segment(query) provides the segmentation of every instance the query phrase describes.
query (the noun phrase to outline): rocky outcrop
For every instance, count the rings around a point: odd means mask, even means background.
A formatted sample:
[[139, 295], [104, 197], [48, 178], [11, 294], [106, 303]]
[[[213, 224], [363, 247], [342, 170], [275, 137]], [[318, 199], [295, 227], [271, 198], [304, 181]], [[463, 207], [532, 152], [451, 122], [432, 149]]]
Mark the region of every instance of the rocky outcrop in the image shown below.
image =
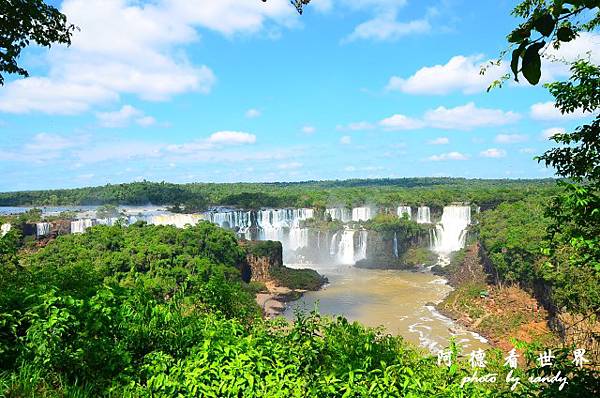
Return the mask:
[[273, 279], [272, 275], [275, 268], [281, 268], [283, 265], [283, 250], [281, 242], [269, 241], [241, 241], [240, 244], [246, 253], [245, 263], [241, 265], [242, 276], [245, 281], [250, 282], [267, 282]]

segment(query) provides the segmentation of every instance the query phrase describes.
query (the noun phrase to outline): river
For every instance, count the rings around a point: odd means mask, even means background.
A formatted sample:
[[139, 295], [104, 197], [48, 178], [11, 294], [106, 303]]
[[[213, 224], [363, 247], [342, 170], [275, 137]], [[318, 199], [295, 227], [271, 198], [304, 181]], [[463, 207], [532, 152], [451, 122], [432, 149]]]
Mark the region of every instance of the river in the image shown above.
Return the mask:
[[329, 284], [321, 290], [314, 292], [308, 292], [298, 301], [291, 303], [283, 314], [286, 318], [293, 319], [295, 308], [310, 310], [317, 304], [321, 314], [332, 315], [341, 315], [352, 321], [358, 321], [371, 327], [382, 326], [391, 334], [398, 335], [415, 344], [434, 352], [447, 346], [452, 336], [465, 352], [480, 348], [485, 349], [490, 347], [484, 338], [467, 330], [450, 319], [438, 313], [431, 304], [442, 301], [452, 289], [444, 280], [430, 273], [390, 270], [380, 270], [362, 269], [351, 266], [316, 266], [309, 266], [329, 278]]

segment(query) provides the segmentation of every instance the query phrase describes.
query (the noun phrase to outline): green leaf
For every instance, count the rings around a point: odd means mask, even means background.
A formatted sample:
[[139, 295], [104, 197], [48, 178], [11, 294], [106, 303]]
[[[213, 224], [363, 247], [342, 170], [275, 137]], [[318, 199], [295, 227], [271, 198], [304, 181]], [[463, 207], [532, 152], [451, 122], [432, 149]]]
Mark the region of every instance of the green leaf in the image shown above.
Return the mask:
[[566, 26], [562, 26], [564, 27], [559, 28], [557, 32], [557, 39], [563, 42], [568, 42], [572, 41], [575, 36], [575, 34], [572, 29]]
[[556, 25], [556, 21], [551, 14], [547, 13], [539, 17], [535, 20], [534, 25], [535, 29], [543, 35], [547, 37], [551, 35]]
[[521, 44], [517, 49], [513, 51], [512, 56], [511, 65], [511, 69], [515, 77], [515, 81], [519, 82], [518, 81], [518, 74], [519, 60], [522, 55], [525, 48], [528, 43], [528, 40], [524, 40]]
[[519, 43], [529, 38], [531, 34], [530, 30], [523, 27], [519, 27], [511, 32], [508, 37], [508, 41], [512, 43]]
[[529, 46], [525, 52], [523, 59], [522, 73], [530, 84], [535, 85], [539, 83], [541, 76], [541, 60], [539, 52], [545, 45], [545, 41], [535, 43]]

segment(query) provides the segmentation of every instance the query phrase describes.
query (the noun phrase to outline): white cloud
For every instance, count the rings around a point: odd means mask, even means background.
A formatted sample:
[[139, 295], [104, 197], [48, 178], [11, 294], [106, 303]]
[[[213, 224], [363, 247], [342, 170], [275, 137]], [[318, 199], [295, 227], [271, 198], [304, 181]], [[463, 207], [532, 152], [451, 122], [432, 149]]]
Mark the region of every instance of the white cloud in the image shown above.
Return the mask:
[[442, 129], [465, 130], [470, 130], [480, 127], [489, 127], [500, 126], [513, 123], [520, 119], [520, 115], [511, 111], [506, 112], [496, 109], [480, 108], [476, 107], [474, 103], [471, 102], [466, 105], [448, 109], [444, 107], [439, 107], [433, 110], [426, 112], [424, 119], [429, 126]]
[[316, 128], [314, 126], [306, 125], [307, 126], [303, 126], [302, 129], [301, 129], [304, 134], [310, 135], [315, 133], [316, 132]]
[[468, 160], [468, 156], [459, 152], [453, 151], [454, 152], [445, 153], [438, 155], [434, 155], [429, 157], [428, 160], [433, 161], [439, 161], [460, 160]]
[[421, 19], [404, 22], [397, 21], [397, 13], [394, 11], [388, 11], [379, 15], [374, 18], [356, 26], [354, 30], [344, 41], [347, 42], [358, 40], [372, 39], [378, 41], [395, 40], [408, 35], [422, 33], [428, 33], [431, 29], [431, 25], [427, 19]]
[[532, 148], [522, 148], [518, 150], [520, 151], [518, 152], [526, 154], [531, 154], [535, 152], [536, 151]]
[[431, 140], [428, 141], [428, 144], [433, 145], [444, 145], [449, 144], [449, 139], [446, 137], [438, 137], [438, 138]]
[[100, 85], [94, 85], [63, 81], [56, 81], [43, 77], [31, 77], [6, 83], [0, 92], [0, 111], [8, 113], [18, 113], [41, 112], [49, 114], [58, 114], [67, 115], [80, 113], [89, 110], [91, 105], [117, 100], [119, 97], [117, 93]]
[[202, 27], [230, 36], [240, 33], [256, 33], [268, 27], [292, 26], [298, 18], [286, 0], [271, 0], [267, 3], [256, 1], [220, 0], [158, 0], [147, 3], [123, 0], [64, 0], [61, 9], [81, 31], [75, 32], [71, 48], [53, 48], [47, 57], [49, 73], [44, 77], [32, 77], [7, 83], [0, 93], [0, 111], [14, 113], [42, 112], [50, 114], [75, 114], [87, 111], [95, 105], [118, 100], [121, 94], [131, 94], [145, 100], [156, 101], [168, 100], [178, 94], [189, 92], [209, 93], [216, 81], [215, 75], [208, 66], [191, 64], [181, 47], [199, 39], [196, 29]]
[[246, 111], [245, 116], [247, 118], [256, 118], [261, 116], [261, 112], [257, 109], [253, 108]]
[[575, 112], [567, 114], [562, 114], [558, 108], [557, 109], [554, 102], [550, 101], [551, 102], [537, 103], [532, 105], [530, 109], [530, 117], [536, 120], [549, 121], [553, 121], [574, 119], [578, 119], [588, 117], [592, 115], [592, 113], [583, 112], [582, 110], [576, 110]]
[[211, 144], [228, 145], [253, 144], [256, 142], [256, 136], [245, 132], [229, 131], [220, 131], [212, 134], [206, 141]]
[[99, 122], [100, 126], [110, 128], [126, 127], [134, 120], [139, 126], [147, 127], [155, 124], [156, 120], [150, 116], [145, 116], [141, 110], [137, 109], [130, 105], [124, 105], [120, 110], [112, 112], [102, 112], [95, 114]]
[[425, 123], [423, 121], [411, 118], [401, 114], [396, 114], [392, 116], [384, 119], [379, 122], [380, 126], [387, 130], [412, 130], [419, 129], [425, 127]]
[[563, 44], [557, 51], [551, 44], [545, 49], [542, 67], [542, 82], [548, 82], [557, 80], [570, 75], [569, 64], [581, 58], [589, 58], [592, 63], [596, 64], [600, 64], [600, 34], [589, 32], [581, 32], [578, 38], [566, 44]]
[[342, 136], [340, 139], [340, 143], [343, 145], [347, 145], [351, 144], [352, 140], [351, 136]]
[[292, 170], [302, 168], [303, 164], [299, 162], [292, 162], [288, 163], [284, 163], [277, 166], [279, 170]]
[[541, 138], [546, 140], [557, 134], [565, 134], [566, 132], [567, 131], [563, 128], [559, 128], [555, 127], [553, 128], [549, 128], [542, 131]]
[[39, 133], [30, 138], [25, 145], [15, 150], [9, 151], [10, 150], [0, 151], [0, 160], [9, 161], [20, 161], [40, 163], [61, 158], [65, 151], [82, 145], [88, 141], [85, 137], [74, 137], [68, 138], [57, 134], [43, 133]]
[[391, 91], [398, 91], [411, 94], [442, 95], [457, 91], [467, 94], [473, 94], [486, 90], [493, 81], [506, 73], [507, 67], [497, 67], [489, 68], [485, 75], [481, 75], [481, 67], [490, 61], [482, 62], [483, 56], [479, 55], [467, 57], [460, 55], [451, 58], [445, 65], [437, 65], [429, 67], [424, 67], [419, 70], [413, 75], [406, 79], [396, 76], [391, 77], [386, 88]]
[[495, 142], [505, 144], [511, 144], [524, 142], [528, 140], [530, 138], [526, 135], [514, 134], [498, 134], [495, 138]]
[[490, 148], [479, 153], [481, 157], [492, 158], [501, 158], [506, 156], [506, 151], [501, 149], [494, 148]]

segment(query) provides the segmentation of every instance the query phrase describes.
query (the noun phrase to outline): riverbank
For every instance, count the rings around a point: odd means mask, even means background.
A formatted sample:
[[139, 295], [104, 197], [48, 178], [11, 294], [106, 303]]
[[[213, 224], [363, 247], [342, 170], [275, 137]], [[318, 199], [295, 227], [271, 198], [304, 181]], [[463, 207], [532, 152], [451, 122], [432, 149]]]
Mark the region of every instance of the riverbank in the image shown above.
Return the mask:
[[445, 278], [454, 289], [442, 302], [436, 305], [436, 309], [442, 314], [454, 320], [463, 326], [485, 337], [491, 345], [506, 350], [513, 348], [512, 338], [528, 342], [539, 341], [546, 345], [558, 341], [558, 337], [548, 327], [549, 314], [530, 293], [515, 285], [506, 286], [496, 285], [491, 282], [484, 270], [479, 254], [480, 244], [476, 243], [455, 254], [450, 264], [446, 268], [435, 267], [431, 270], [436, 274]]
[[256, 294], [256, 302], [262, 310], [264, 318], [273, 318], [283, 314], [288, 303], [299, 300], [307, 291], [318, 291], [329, 281], [315, 271], [310, 269], [294, 269], [283, 266], [277, 268], [271, 272], [271, 279], [264, 283], [264, 290]]

